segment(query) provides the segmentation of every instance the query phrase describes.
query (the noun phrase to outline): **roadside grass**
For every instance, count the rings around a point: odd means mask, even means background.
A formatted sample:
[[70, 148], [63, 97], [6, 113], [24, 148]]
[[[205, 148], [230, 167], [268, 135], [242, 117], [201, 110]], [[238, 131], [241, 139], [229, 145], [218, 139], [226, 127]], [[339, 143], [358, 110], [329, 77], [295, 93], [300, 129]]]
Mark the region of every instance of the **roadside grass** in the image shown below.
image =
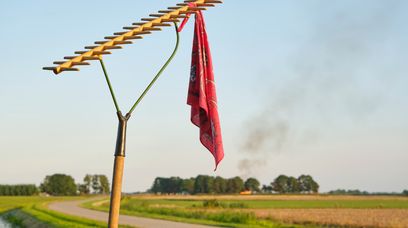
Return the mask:
[[[241, 228], [248, 227], [259, 228], [263, 227], [274, 228], [290, 228], [305, 227], [292, 224], [284, 224], [279, 222], [263, 219], [257, 219], [254, 212], [235, 211], [227, 211], [213, 210], [213, 208], [200, 208], [191, 203], [181, 202], [177, 206], [169, 204], [165, 201], [157, 200], [144, 200], [140, 201], [132, 198], [124, 197], [121, 202], [121, 214], [145, 217], [157, 219], [169, 220], [179, 222], [227, 227], [234, 227]], [[86, 201], [82, 206], [92, 209], [103, 211], [109, 211], [109, 201], [105, 200]]]
[[[233, 200], [219, 200], [219, 202], [226, 206], [224, 207], [235, 208], [291, 208], [295, 209], [308, 208], [393, 208], [408, 209], [408, 201], [388, 200], [318, 200], [314, 201], [306, 200]], [[150, 205], [158, 205], [172, 207], [201, 207], [203, 202], [207, 200], [176, 200], [162, 199], [154, 200], [136, 199], [132, 199], [127, 203], [147, 203]]]
[[[395, 221], [398, 226], [408, 225], [405, 218], [408, 211], [408, 197], [370, 197], [320, 196], [316, 195], [312, 196], [258, 196], [251, 197], [243, 196], [166, 196], [138, 195], [131, 197], [123, 197], [121, 204], [121, 213], [131, 215], [184, 222], [233, 227], [306, 227], [337, 226], [358, 227], [376, 225], [382, 226], [393, 225], [390, 221]], [[84, 207], [98, 210], [107, 211], [110, 203], [106, 200], [85, 203]], [[360, 216], [367, 216], [366, 219], [356, 218]], [[378, 220], [382, 216], [386, 216], [386, 219]], [[349, 221], [342, 221], [345, 217]], [[326, 216], [318, 216], [322, 213]]]
[[19, 208], [27, 206], [34, 204], [45, 202], [50, 202], [58, 200], [61, 200], [62, 198], [41, 197], [35, 197], [37, 196], [29, 197], [4, 197], [0, 196], [0, 214], [6, 211], [13, 210], [11, 209]]
[[[5, 220], [14, 225], [26, 227], [55, 227], [68, 228], [72, 227], [77, 228], [100, 227], [107, 227], [106, 223], [91, 220], [83, 218], [60, 213], [47, 209], [47, 204], [51, 202], [60, 201], [86, 199], [83, 197], [40, 197], [34, 196], [32, 197], [0, 197], [0, 214]], [[128, 226], [119, 226], [122, 227], [130, 227]]]

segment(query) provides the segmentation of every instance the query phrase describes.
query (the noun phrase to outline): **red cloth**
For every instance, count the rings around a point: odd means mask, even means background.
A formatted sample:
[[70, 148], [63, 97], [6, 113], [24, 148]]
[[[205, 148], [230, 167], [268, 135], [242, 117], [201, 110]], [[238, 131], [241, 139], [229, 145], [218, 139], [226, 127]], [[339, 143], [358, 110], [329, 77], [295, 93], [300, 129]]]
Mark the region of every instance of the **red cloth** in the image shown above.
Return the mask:
[[[215, 171], [220, 161], [224, 158], [224, 153], [222, 140], [220, 123], [218, 113], [216, 91], [211, 54], [203, 16], [200, 10], [195, 15], [195, 27], [192, 54], [190, 80], [188, 92], [187, 104], [191, 106], [191, 122], [200, 128], [200, 142], [213, 154], [215, 161]], [[187, 21], [187, 17], [181, 24], [179, 31], [181, 31]]]

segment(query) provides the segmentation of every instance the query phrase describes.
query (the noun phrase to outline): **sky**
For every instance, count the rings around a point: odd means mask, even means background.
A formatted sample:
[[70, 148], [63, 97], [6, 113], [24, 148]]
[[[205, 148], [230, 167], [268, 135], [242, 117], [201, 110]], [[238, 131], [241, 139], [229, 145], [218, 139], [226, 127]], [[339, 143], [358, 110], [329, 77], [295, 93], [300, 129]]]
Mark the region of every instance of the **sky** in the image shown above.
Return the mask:
[[[400, 192], [408, 187], [408, 91], [407, 64], [408, 54], [407, 1], [360, 0], [260, 1], [225, 0], [223, 4], [204, 13], [213, 59], [225, 153], [225, 157], [215, 173], [212, 155], [199, 143], [198, 130], [189, 120], [190, 110], [186, 102], [192, 44], [193, 22], [189, 22], [181, 34], [181, 41], [177, 56], [136, 110], [128, 124], [127, 147], [123, 188], [127, 192], [144, 191], [150, 187], [155, 177], [179, 176], [185, 178], [202, 174], [227, 177], [256, 177], [265, 185], [281, 174], [296, 176], [310, 173], [319, 184], [322, 192], [340, 188], [365, 190], [374, 192], [391, 191]], [[98, 61], [82, 67], [79, 72], [65, 72], [56, 76], [42, 68], [112, 34], [160, 9], [175, 5], [178, 1], [169, 0], [139, 1], [88, 1], [20, 1], [0, 1], [1, 52], [0, 71], [0, 184], [41, 183], [46, 175], [61, 173], [72, 175], [78, 183], [87, 174], [104, 174], [111, 178], [117, 127], [116, 113]], [[104, 58], [121, 110], [127, 111], [141, 92], [170, 54], [176, 40], [173, 28], [166, 28], [161, 32], [155, 33]]]

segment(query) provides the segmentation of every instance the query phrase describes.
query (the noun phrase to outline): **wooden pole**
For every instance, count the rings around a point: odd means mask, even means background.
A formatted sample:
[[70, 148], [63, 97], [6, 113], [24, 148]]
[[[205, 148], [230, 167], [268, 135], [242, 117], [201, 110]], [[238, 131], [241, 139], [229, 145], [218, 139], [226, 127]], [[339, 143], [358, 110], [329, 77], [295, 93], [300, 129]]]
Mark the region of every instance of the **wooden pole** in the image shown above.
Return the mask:
[[124, 161], [125, 157], [121, 156], [115, 156], [113, 175], [111, 198], [109, 217], [109, 228], [116, 228], [118, 227], [119, 219], [120, 203], [121, 199], [122, 179], [123, 175]]
[[118, 111], [117, 114], [119, 121], [117, 139], [115, 153], [115, 157], [113, 170], [112, 187], [111, 195], [110, 200], [110, 206], [108, 226], [110, 228], [118, 228], [121, 196], [122, 188], [122, 183], [124, 164], [125, 156], [126, 136], [127, 122], [130, 117], [129, 113], [124, 117], [120, 111]]

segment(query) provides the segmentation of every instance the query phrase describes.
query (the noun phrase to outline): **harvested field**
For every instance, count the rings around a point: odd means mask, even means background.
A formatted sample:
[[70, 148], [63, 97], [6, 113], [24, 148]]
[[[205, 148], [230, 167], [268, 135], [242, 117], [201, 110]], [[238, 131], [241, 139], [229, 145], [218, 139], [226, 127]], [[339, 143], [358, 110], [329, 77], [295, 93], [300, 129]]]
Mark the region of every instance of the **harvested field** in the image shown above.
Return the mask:
[[321, 200], [391, 200], [402, 201], [408, 203], [408, 197], [394, 196], [375, 196], [377, 195], [369, 196], [364, 196], [342, 195], [326, 195], [322, 194], [300, 195], [237, 195], [175, 195], [151, 195], [148, 194], [144, 195], [134, 195], [135, 198], [144, 199], [159, 199], [182, 200], [199, 200], [212, 199], [216, 198], [218, 200], [286, 200], [308, 200], [312, 201]]
[[[227, 225], [231, 227], [295, 227], [311, 226], [350, 227], [408, 227], [408, 197], [398, 196], [349, 196], [327, 195], [213, 195], [196, 195], [192, 196], [174, 195], [136, 195], [123, 199], [122, 212], [130, 214], [136, 214], [140, 216], [153, 217], [162, 216], [159, 218], [172, 220], [187, 219], [199, 219], [199, 223], [203, 221], [220, 222], [224, 223], [216, 225]], [[94, 209], [106, 210], [109, 206], [106, 204], [93, 205]]]
[[304, 224], [336, 225], [344, 226], [367, 227], [394, 227], [399, 228], [408, 227], [408, 209], [342, 209], [272, 209], [268, 210], [262, 209], [255, 209], [253, 210], [258, 218], [269, 219], [280, 221], [287, 223]]

